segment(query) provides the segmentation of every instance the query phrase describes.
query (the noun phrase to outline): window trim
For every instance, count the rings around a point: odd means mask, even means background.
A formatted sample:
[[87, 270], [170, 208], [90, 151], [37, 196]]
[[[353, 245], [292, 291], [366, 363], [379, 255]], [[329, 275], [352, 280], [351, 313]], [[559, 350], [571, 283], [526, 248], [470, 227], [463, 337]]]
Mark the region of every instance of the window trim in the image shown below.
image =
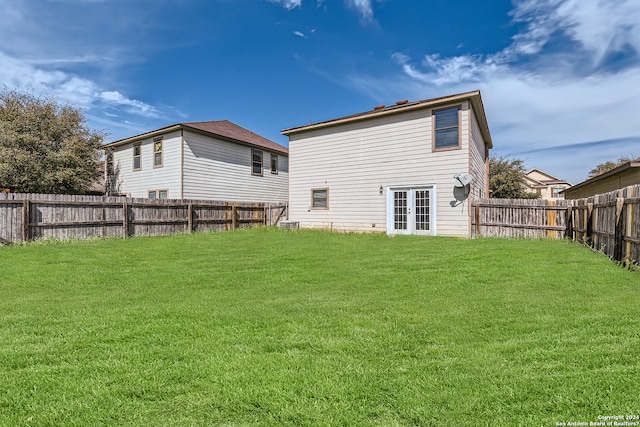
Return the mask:
[[[163, 200], [168, 199], [168, 197], [169, 189], [165, 188], [160, 188], [156, 189], [149, 189], [147, 192], [147, 198], [155, 200]], [[160, 197], [160, 193], [162, 193], [162, 192], [166, 193], [164, 198]], [[156, 195], [155, 197], [151, 198], [151, 193], [155, 193]]]
[[[278, 155], [274, 153], [271, 153], [270, 162], [270, 173], [273, 174], [278, 174]], [[274, 168], [274, 164], [275, 162], [275, 166]]]
[[[255, 176], [263, 176], [264, 164], [264, 160], [263, 151], [255, 149], [251, 149], [251, 174]], [[255, 167], [258, 163], [254, 161], [254, 154], [256, 154], [259, 153], [260, 157], [260, 173], [256, 173], [255, 171]]]
[[[329, 210], [329, 189], [328, 187], [324, 187], [322, 188], [312, 188], [310, 192], [311, 199], [310, 204], [312, 210]], [[314, 196], [315, 192], [320, 192], [322, 191], [326, 192], [325, 193], [325, 206], [315, 206], [314, 204], [315, 200]]]
[[[132, 155], [132, 170], [134, 171], [138, 171], [142, 170], [142, 146], [141, 142], [138, 142], [133, 144]], [[139, 165], [136, 169], [136, 158], [138, 159]], [[136, 153], [136, 148], [138, 148], [139, 152], [138, 156], [134, 153]]]
[[[447, 151], [454, 150], [458, 150], [462, 148], [461, 121], [461, 117], [462, 105], [458, 104], [432, 110], [432, 124], [433, 128], [432, 137], [432, 151], [435, 152]], [[458, 144], [454, 146], [438, 148], [437, 145], [437, 131], [447, 129], [453, 129], [453, 126], [447, 127], [440, 129], [436, 128], [436, 113], [442, 111], [448, 110], [452, 110], [457, 108], [458, 116], [458, 122], [456, 127], [458, 131], [458, 135], [457, 140]]]
[[[162, 168], [164, 163], [164, 139], [162, 136], [160, 137], [153, 138], [153, 168]], [[160, 162], [158, 165], [156, 162], [156, 154], [160, 153]], [[156, 152], [156, 145], [159, 141], [160, 145], [160, 150]]]

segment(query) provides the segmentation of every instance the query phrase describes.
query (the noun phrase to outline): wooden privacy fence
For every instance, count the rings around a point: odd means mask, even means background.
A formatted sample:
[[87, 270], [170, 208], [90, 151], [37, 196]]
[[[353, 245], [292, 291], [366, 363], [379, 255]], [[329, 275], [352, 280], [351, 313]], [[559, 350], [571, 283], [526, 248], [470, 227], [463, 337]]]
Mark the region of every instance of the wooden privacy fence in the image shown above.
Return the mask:
[[124, 238], [141, 235], [156, 236], [197, 231], [227, 230], [258, 225], [275, 225], [288, 214], [286, 204], [252, 203], [242, 203], [196, 200], [155, 200], [138, 198], [0, 193], [0, 243], [6, 244], [42, 238], [55, 238], [120, 237]]
[[565, 200], [479, 199], [472, 204], [472, 236], [543, 238], [566, 238], [584, 243], [602, 252], [616, 261], [640, 262], [640, 184], [612, 192], [598, 195], [583, 199]]

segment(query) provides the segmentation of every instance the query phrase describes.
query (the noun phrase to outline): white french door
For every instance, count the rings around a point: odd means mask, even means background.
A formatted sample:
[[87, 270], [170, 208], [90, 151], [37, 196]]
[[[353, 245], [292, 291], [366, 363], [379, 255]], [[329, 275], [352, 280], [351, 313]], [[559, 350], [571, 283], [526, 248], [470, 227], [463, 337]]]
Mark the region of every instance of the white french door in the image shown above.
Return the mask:
[[434, 208], [435, 204], [435, 191], [433, 187], [417, 187], [413, 188], [387, 188], [387, 234], [410, 234], [431, 235], [435, 234], [435, 212]]

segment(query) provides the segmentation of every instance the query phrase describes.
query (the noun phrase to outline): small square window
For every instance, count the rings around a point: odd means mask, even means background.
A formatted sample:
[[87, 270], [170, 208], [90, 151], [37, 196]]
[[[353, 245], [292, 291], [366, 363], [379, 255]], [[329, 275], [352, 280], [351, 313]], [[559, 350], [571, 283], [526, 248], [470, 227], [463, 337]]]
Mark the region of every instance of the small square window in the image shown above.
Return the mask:
[[260, 177], [263, 173], [263, 155], [262, 151], [256, 150], [252, 150], [252, 174], [255, 175], [260, 175]]
[[148, 190], [148, 198], [151, 199], [167, 199], [168, 197], [168, 190], [164, 189], [157, 189], [153, 190]]
[[312, 207], [314, 209], [328, 209], [328, 188], [324, 188], [320, 189], [311, 189]]

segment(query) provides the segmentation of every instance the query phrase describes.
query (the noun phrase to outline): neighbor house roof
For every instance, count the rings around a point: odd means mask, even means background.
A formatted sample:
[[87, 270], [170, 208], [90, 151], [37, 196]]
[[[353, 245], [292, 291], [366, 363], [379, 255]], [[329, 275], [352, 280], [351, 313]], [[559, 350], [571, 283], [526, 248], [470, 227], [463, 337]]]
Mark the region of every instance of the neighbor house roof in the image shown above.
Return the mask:
[[418, 109], [432, 108], [459, 101], [470, 100], [484, 139], [492, 149], [492, 142], [481, 96], [479, 91], [472, 91], [463, 93], [411, 102], [404, 100], [396, 102], [395, 105], [389, 106], [380, 105], [369, 111], [320, 122], [282, 130], [281, 133], [288, 136], [300, 132], [323, 128], [385, 116], [396, 114]]
[[[545, 186], [557, 184], [563, 184], [572, 185], [568, 181], [560, 179], [548, 173], [536, 168], [534, 168], [525, 174], [525, 178], [533, 182], [537, 185]], [[548, 179], [533, 178], [532, 174], [542, 175]]]
[[175, 124], [131, 137], [115, 141], [105, 145], [105, 147], [113, 147], [160, 135], [169, 132], [179, 130], [187, 130], [245, 145], [266, 149], [288, 155], [288, 149], [285, 147], [231, 122], [227, 120], [221, 120], [219, 121], [191, 122]]
[[[576, 191], [593, 184], [606, 179], [620, 175], [625, 172], [630, 171], [631, 169], [640, 167], [640, 158], [626, 162], [620, 165], [613, 169], [579, 183], [564, 191], [565, 194], [569, 194]], [[625, 185], [619, 182], [618, 189]], [[612, 179], [616, 180], [616, 178], [612, 178]]]

